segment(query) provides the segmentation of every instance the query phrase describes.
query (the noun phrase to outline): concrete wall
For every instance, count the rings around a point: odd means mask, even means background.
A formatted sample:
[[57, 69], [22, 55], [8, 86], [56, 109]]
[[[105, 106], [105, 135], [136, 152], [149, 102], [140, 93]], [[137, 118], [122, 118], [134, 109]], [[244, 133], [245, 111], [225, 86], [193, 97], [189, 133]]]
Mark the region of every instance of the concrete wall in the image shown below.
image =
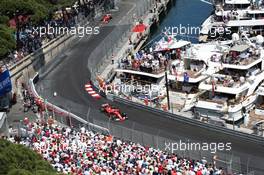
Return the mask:
[[39, 49], [35, 52], [27, 56], [9, 68], [11, 76], [11, 79], [13, 87], [13, 92], [19, 93], [18, 90], [20, 87], [22, 82], [27, 83], [28, 83], [30, 78], [31, 78], [44, 66], [51, 61], [55, 59], [57, 55], [63, 51], [64, 49], [69, 47], [73, 44], [76, 37], [71, 35], [64, 35], [51, 41], [47, 43], [41, 48]]

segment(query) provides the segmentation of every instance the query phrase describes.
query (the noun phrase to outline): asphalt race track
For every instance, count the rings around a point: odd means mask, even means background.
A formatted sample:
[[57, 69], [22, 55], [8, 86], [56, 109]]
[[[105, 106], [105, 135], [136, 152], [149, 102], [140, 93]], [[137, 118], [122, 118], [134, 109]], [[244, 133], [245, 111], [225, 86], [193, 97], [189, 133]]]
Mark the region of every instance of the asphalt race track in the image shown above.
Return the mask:
[[[224, 152], [217, 153], [222, 160], [232, 158], [232, 169], [241, 169], [244, 171], [250, 171], [254, 170], [256, 174], [263, 175], [264, 171], [264, 147], [253, 143], [242, 141], [239, 138], [228, 136], [197, 127], [195, 127], [174, 121], [163, 116], [145, 111], [140, 111], [135, 108], [121, 104], [113, 104], [119, 107], [124, 112], [128, 114], [129, 119], [122, 123], [109, 122], [108, 118], [99, 111], [100, 105], [108, 101], [106, 99], [96, 100], [92, 97], [84, 90], [84, 86], [90, 79], [90, 72], [87, 67], [88, 59], [98, 59], [99, 62], [101, 58], [91, 58], [90, 55], [95, 48], [100, 45], [102, 41], [122, 24], [122, 21], [125, 21], [124, 16], [129, 15], [129, 10], [133, 7], [129, 2], [121, 6], [119, 12], [113, 12], [113, 19], [108, 25], [104, 26], [100, 29], [100, 34], [82, 38], [72, 47], [63, 52], [58, 58], [59, 62], [56, 62], [56, 67], [42, 78], [37, 87], [39, 93], [57, 106], [61, 106], [66, 109], [94, 123], [109, 127], [115, 136], [125, 138], [133, 138], [133, 140], [164, 149], [165, 144], [163, 138], [176, 142], [180, 140], [191, 142], [223, 143], [232, 142], [232, 150]], [[207, 152], [201, 154], [211, 161], [213, 154]], [[199, 155], [195, 155], [193, 152], [189, 152], [188, 156], [199, 158]], [[134, 130], [134, 135], [128, 137], [128, 130]], [[53, 92], [57, 92], [58, 97], [52, 97]], [[90, 108], [89, 118], [86, 116]], [[161, 138], [153, 141], [152, 138]], [[218, 163], [224, 166], [223, 162]]]

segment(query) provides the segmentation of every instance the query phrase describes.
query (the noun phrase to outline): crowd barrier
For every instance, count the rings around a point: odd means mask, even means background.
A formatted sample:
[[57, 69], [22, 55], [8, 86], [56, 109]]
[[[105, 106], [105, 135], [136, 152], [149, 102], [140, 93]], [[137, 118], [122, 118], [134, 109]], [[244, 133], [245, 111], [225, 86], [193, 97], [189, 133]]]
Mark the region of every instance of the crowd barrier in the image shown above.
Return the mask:
[[87, 128], [96, 132], [107, 134], [109, 134], [109, 130], [105, 128], [94, 124], [87, 121], [82, 118], [59, 107], [43, 99], [37, 92], [35, 88], [35, 84], [37, 83], [39, 78], [39, 74], [37, 73], [33, 78], [29, 80], [29, 88], [33, 96], [37, 99], [41, 99], [45, 104], [46, 108], [56, 114], [61, 116], [62, 117], [67, 117], [70, 119], [74, 119], [81, 123], [81, 124], [86, 126]]

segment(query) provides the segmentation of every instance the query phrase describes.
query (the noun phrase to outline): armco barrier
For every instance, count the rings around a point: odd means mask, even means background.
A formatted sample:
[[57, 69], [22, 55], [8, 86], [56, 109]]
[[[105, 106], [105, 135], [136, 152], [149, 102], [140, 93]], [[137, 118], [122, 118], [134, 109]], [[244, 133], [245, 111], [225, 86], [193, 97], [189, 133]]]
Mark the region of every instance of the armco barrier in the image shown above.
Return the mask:
[[162, 114], [162, 116], [181, 122], [191, 125], [203, 128], [214, 131], [219, 132], [232, 136], [239, 137], [244, 140], [247, 141], [254, 142], [263, 146], [264, 146], [264, 137], [259, 136], [250, 134], [244, 133], [234, 130], [206, 123], [201, 122], [197, 120], [188, 118], [157, 109], [147, 106], [134, 102], [115, 96], [110, 95], [112, 96], [108, 98], [111, 99], [113, 99], [113, 101], [125, 104], [131, 106], [141, 109], [146, 110], [151, 112], [156, 113]]
[[[56, 111], [56, 113], [58, 113], [64, 116], [66, 116], [62, 114], [65, 114], [70, 117], [75, 119], [85, 125], [89, 128], [97, 132], [108, 134], [109, 134], [109, 130], [103, 127], [96, 125], [85, 120], [77, 116], [76, 115], [58, 107], [56, 105], [52, 104], [51, 103], [47, 101], [45, 104], [47, 107], [48, 108], [53, 110], [51, 111]], [[35, 82], [36, 84], [39, 78], [39, 74], [37, 73], [33, 78], [29, 80], [29, 86], [32, 93], [35, 98], [43, 99], [38, 95], [38, 94], [35, 88]]]

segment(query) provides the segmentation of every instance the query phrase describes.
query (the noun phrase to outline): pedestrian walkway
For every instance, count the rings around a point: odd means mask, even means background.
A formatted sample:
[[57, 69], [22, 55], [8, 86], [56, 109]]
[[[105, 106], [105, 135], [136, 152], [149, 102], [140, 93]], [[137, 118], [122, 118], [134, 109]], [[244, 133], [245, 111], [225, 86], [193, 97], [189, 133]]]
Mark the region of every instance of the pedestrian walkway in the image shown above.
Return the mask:
[[37, 114], [32, 111], [33, 110], [29, 110], [26, 112], [24, 112], [23, 101], [24, 100], [18, 99], [18, 102], [11, 107], [9, 112], [7, 112], [7, 125], [6, 125], [2, 127], [7, 127], [7, 128], [3, 128], [1, 129], [2, 133], [0, 133], [2, 135], [3, 133], [3, 136], [9, 136], [10, 133], [8, 128], [13, 128], [14, 129], [18, 132], [15, 133], [19, 135], [21, 133], [20, 130], [22, 125], [25, 120], [32, 122], [35, 122], [38, 118]]

